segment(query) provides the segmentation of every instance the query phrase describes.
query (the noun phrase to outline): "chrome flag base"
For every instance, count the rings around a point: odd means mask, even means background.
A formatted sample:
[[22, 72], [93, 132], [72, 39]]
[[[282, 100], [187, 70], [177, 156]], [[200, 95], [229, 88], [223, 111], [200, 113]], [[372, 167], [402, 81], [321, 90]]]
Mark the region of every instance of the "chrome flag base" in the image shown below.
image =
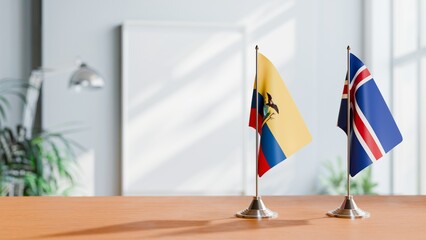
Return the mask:
[[353, 219], [358, 218], [367, 218], [371, 215], [369, 213], [364, 211], [357, 207], [352, 195], [348, 195], [350, 196], [345, 196], [345, 198], [341, 206], [341, 207], [338, 208], [334, 210], [327, 213], [328, 216], [332, 217], [345, 218], [349, 218]]
[[249, 207], [246, 209], [237, 213], [236, 216], [240, 218], [254, 218], [258, 219], [267, 218], [275, 218], [279, 215], [277, 213], [272, 211], [267, 208], [266, 207], [261, 199], [260, 195], [259, 197], [253, 197], [253, 199]]

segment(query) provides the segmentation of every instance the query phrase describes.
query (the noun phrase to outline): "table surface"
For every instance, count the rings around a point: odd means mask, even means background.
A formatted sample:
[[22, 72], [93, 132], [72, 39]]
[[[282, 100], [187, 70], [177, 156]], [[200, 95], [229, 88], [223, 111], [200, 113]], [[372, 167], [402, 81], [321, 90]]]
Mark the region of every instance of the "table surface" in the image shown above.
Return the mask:
[[232, 196], [228, 197], [195, 197], [186, 196], [182, 197], [0, 197], [0, 239], [166, 239], [316, 239], [426, 239], [426, 196], [356, 196], [355, 199], [359, 207], [371, 213], [371, 218], [351, 220], [327, 217], [324, 213], [339, 206], [343, 200], [343, 196], [275, 196], [262, 198], [267, 207], [279, 213], [278, 218], [267, 220], [253, 220], [236, 218], [234, 213], [247, 207], [251, 201], [251, 197]]

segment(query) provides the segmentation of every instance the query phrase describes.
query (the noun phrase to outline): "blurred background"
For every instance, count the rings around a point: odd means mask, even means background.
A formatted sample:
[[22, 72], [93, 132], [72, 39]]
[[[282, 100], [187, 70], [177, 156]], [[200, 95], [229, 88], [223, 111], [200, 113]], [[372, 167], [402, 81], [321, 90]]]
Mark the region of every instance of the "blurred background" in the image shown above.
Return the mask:
[[[344, 0], [269, 0], [198, 1], [192, 0], [165, 1], [128, 0], [0, 0], [0, 79], [28, 82], [32, 70], [42, 67], [53, 68], [54, 74], [44, 74], [38, 103], [26, 103], [16, 96], [6, 96], [5, 118], [1, 124], [3, 136], [8, 127], [18, 136], [12, 143], [24, 146], [27, 142], [34, 145], [41, 157], [14, 154], [11, 161], [4, 146], [1, 152], [4, 195], [10, 195], [11, 182], [20, 181], [21, 191], [13, 190], [18, 195], [250, 195], [254, 194], [255, 162], [255, 131], [247, 126], [255, 69], [255, 45], [277, 67], [311, 132], [314, 141], [272, 169], [260, 179], [260, 195], [341, 194], [344, 189], [346, 150], [346, 136], [336, 125], [346, 69], [346, 47], [350, 45], [353, 53], [363, 60], [371, 72], [395, 118], [404, 139], [401, 144], [353, 180], [354, 192], [360, 194], [426, 194], [425, 136], [426, 102], [426, 2], [421, 0]], [[105, 81], [103, 89], [76, 92], [69, 88], [70, 71], [59, 71], [73, 65], [77, 58], [90, 64]], [[34, 133], [78, 123], [77, 131], [59, 130], [61, 138], [41, 147], [38, 135], [20, 138], [16, 126], [23, 122], [25, 106], [38, 105], [34, 112]], [[27, 100], [30, 90], [23, 85], [23, 93]], [[63, 183], [70, 185], [70, 191], [61, 191]], [[27, 162], [27, 168], [18, 168]]]

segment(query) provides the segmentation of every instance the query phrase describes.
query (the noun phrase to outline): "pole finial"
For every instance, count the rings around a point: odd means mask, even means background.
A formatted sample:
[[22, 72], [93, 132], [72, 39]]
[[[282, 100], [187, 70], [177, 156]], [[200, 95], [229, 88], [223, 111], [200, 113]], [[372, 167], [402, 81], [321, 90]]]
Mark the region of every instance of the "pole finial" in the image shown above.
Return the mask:
[[348, 51], [351, 50], [350, 46], [348, 44], [347, 49]]
[[258, 50], [259, 48], [257, 44], [255, 47], [255, 50]]

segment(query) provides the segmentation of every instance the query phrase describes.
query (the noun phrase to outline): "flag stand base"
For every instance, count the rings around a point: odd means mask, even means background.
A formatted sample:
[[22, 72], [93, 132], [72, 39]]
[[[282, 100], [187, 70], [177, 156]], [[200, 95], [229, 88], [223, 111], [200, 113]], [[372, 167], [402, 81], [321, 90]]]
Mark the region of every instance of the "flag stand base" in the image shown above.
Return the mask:
[[345, 218], [349, 218], [353, 219], [358, 218], [367, 218], [371, 215], [369, 213], [364, 211], [357, 207], [352, 195], [348, 195], [350, 196], [345, 196], [345, 198], [341, 206], [341, 207], [338, 208], [334, 210], [328, 212], [327, 215], [331, 217]]
[[258, 219], [267, 218], [275, 218], [279, 215], [277, 213], [272, 211], [267, 208], [266, 207], [262, 200], [260, 196], [258, 197], [253, 197], [253, 199], [249, 207], [246, 209], [237, 213], [236, 216], [240, 218], [254, 218]]

